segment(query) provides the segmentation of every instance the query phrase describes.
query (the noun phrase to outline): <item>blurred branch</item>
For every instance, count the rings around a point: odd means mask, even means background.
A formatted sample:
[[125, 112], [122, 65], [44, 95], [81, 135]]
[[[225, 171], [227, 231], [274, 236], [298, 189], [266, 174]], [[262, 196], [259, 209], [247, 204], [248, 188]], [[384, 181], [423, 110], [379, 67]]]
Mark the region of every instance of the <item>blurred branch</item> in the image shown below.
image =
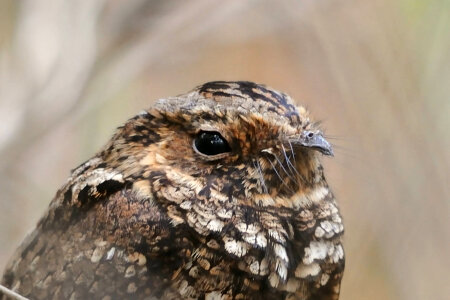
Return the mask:
[[29, 300], [28, 298], [24, 297], [17, 293], [7, 288], [0, 284], [0, 292], [9, 297], [12, 299], [17, 300]]

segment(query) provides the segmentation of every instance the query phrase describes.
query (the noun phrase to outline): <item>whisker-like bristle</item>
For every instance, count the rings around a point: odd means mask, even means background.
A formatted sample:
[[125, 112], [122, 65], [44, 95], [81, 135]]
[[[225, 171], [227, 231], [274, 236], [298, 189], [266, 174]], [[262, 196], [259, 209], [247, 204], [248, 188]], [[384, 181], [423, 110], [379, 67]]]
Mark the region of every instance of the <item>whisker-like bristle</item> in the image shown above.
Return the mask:
[[283, 163], [280, 159], [276, 154], [272, 154], [275, 159], [276, 159], [278, 164], [283, 172], [287, 175], [289, 179], [293, 180], [295, 178], [293, 178], [291, 173], [286, 170], [286, 168], [285, 168]]
[[[277, 176], [280, 180], [290, 191], [291, 192], [295, 192], [289, 185], [282, 177], [278, 171], [277, 171], [276, 167], [272, 161], [268, 158], [267, 160], [268, 160], [272, 167], [272, 168]], [[278, 160], [279, 162], [279, 159], [275, 156], [277, 155], [272, 155]], [[283, 165], [281, 164], [280, 164], [281, 166]]]
[[295, 152], [294, 148], [301, 147], [300, 144], [295, 145], [297, 144], [292, 143], [292, 140], [287, 140], [290, 149], [290, 153], [292, 156], [294, 161], [294, 165], [287, 156], [288, 152], [283, 144], [282, 145], [283, 150], [286, 156], [286, 160], [289, 167], [290, 166], [295, 173], [298, 180], [303, 183], [306, 183], [306, 180], [302, 174], [300, 174], [295, 166], [297, 164], [295, 156]]
[[[283, 155], [284, 157], [288, 168], [293, 177], [297, 176], [296, 175], [295, 172], [297, 172], [297, 171], [291, 161], [287, 153], [286, 149], [283, 144], [281, 144]], [[292, 152], [291, 152], [292, 154], [294, 153]]]
[[[296, 161], [294, 149], [293, 149], [291, 141], [288, 140], [288, 142], [290, 149], [294, 162], [295, 165], [296, 163]], [[294, 169], [296, 170], [295, 167]]]
[[262, 171], [261, 166], [258, 160], [256, 159], [255, 158], [252, 162], [255, 168], [258, 172], [260, 177], [260, 181], [265, 193], [268, 194], [268, 191]]

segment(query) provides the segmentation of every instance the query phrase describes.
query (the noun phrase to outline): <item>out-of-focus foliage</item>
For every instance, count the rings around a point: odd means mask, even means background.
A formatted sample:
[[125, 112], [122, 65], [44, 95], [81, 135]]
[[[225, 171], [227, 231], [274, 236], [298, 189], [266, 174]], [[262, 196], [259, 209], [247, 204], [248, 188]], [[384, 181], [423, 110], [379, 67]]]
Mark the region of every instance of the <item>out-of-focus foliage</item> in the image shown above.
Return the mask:
[[335, 146], [336, 158], [325, 160], [329, 180], [340, 202], [346, 225], [347, 264], [341, 299], [448, 299], [450, 270], [449, 178], [450, 48], [450, 2], [446, 0], [359, 1], [355, 0], [199, 1], [35, 0], [21, 1], [3, 0], [0, 5], [0, 269], [4, 266], [12, 251], [39, 219], [57, 189], [64, 181], [71, 169], [88, 158], [106, 142], [116, 127], [158, 98], [180, 94], [205, 81], [218, 80], [252, 80], [285, 91], [310, 109], [315, 117], [322, 120], [329, 138]]

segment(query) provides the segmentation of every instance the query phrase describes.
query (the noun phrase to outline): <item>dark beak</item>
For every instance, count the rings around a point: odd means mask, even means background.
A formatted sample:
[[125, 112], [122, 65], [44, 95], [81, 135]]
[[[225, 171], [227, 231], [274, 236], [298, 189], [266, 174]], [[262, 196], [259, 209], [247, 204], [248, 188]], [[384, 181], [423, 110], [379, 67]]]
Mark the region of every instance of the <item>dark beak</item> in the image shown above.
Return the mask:
[[305, 147], [311, 148], [320, 151], [322, 154], [330, 156], [334, 156], [334, 155], [331, 144], [323, 137], [322, 133], [315, 133], [311, 131], [304, 131], [301, 135], [300, 139], [299, 140], [299, 144]]

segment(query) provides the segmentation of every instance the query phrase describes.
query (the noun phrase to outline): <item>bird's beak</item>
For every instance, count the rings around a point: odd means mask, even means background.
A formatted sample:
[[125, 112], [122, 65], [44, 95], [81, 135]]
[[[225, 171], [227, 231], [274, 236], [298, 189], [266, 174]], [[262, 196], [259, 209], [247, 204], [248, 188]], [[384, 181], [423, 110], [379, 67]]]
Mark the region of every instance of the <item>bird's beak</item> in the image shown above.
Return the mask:
[[331, 144], [323, 137], [322, 133], [318, 132], [319, 133], [315, 133], [311, 131], [304, 131], [301, 135], [300, 139], [298, 141], [300, 145], [320, 151], [322, 154], [330, 156], [334, 156], [334, 155]]

